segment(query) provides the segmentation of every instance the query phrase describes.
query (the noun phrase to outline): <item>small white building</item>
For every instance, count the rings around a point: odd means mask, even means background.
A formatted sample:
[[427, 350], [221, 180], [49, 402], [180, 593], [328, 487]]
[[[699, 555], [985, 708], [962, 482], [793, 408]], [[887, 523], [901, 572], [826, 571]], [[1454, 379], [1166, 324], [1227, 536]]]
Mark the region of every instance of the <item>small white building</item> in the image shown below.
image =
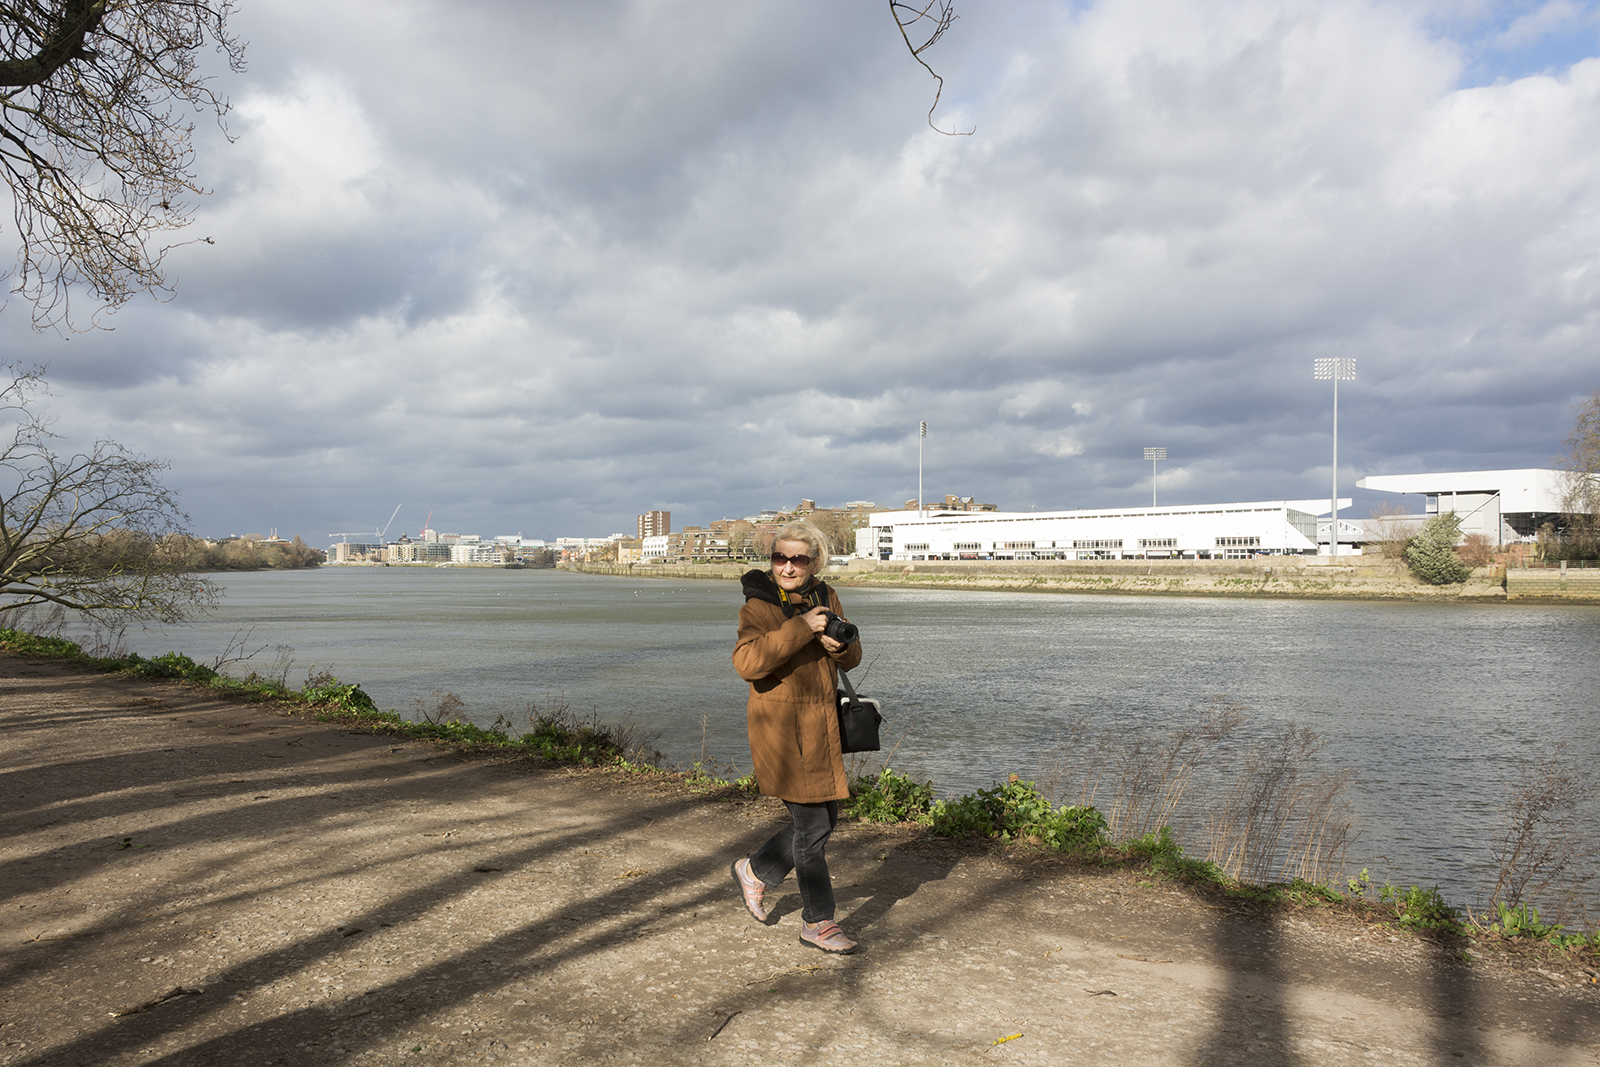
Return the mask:
[[[1200, 559], [1238, 559], [1261, 555], [1317, 555], [1318, 514], [1328, 501], [1298, 500], [1027, 513], [907, 511], [873, 513], [867, 527], [857, 532], [856, 556], [897, 561], [974, 559], [1001, 560], [1088, 560], [1177, 558]], [[1342, 498], [1340, 507], [1348, 507], [1351, 501]]]
[[515, 552], [511, 547], [494, 542], [470, 541], [464, 540], [450, 546], [450, 562], [455, 563], [500, 564], [512, 562]]
[[641, 560], [646, 563], [664, 561], [667, 557], [669, 551], [672, 535], [668, 534], [649, 535], [641, 539]]

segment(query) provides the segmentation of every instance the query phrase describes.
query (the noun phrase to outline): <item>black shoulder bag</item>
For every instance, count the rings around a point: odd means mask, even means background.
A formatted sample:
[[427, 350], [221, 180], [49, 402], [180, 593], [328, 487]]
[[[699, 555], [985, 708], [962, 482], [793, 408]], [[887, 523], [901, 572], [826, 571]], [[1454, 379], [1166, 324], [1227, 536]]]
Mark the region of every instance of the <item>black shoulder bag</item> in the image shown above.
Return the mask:
[[837, 709], [841, 749], [843, 753], [880, 751], [879, 727], [883, 720], [880, 711], [881, 706], [878, 700], [858, 697], [845, 671], [838, 669], [838, 679], [843, 688], [837, 695]]

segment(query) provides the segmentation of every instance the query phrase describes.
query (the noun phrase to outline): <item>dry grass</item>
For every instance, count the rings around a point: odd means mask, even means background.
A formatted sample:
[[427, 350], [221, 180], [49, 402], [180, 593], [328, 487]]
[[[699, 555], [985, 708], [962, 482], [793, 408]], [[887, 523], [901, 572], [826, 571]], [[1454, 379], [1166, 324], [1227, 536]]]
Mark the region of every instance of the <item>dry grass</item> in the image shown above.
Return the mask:
[[1086, 715], [1068, 722], [1034, 774], [1042, 791], [1055, 802], [1094, 805], [1105, 815], [1112, 840], [1129, 841], [1169, 828], [1188, 854], [1203, 855], [1235, 878], [1260, 884], [1301, 878], [1318, 882], [1338, 877], [1354, 833], [1346, 795], [1354, 776], [1350, 769], [1322, 772], [1317, 765], [1324, 743], [1313, 730], [1290, 723], [1259, 741], [1241, 747], [1236, 740], [1247, 719], [1241, 706], [1220, 696], [1164, 733], [1095, 726]]
[[1554, 908], [1557, 922], [1582, 921], [1589, 926], [1585, 892], [1595, 879], [1600, 847], [1581, 811], [1595, 797], [1595, 790], [1578, 762], [1568, 757], [1564, 741], [1536, 760], [1522, 762], [1518, 780], [1505, 797], [1497, 836], [1490, 850], [1498, 868], [1497, 881], [1490, 899], [1491, 908], [1500, 903], [1512, 909], [1525, 902]]

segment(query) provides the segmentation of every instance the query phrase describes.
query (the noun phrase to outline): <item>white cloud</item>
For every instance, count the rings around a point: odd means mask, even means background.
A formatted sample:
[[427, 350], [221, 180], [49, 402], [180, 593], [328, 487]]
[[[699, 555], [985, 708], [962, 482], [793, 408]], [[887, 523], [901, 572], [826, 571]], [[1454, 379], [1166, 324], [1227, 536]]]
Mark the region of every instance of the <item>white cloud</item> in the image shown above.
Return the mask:
[[1038, 454], [1055, 458], [1067, 458], [1080, 455], [1085, 451], [1084, 446], [1072, 437], [1063, 435], [1037, 444], [1034, 449]]

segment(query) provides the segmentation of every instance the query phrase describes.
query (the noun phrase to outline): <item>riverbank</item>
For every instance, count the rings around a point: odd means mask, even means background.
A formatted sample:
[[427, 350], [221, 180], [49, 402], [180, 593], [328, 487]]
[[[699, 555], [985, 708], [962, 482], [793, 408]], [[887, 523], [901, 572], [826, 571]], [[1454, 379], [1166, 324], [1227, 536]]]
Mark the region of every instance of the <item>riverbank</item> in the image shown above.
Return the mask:
[[8, 877], [0, 1064], [592, 1063], [606, 1059], [680, 1063], [947, 1063], [972, 1055], [1034, 1063], [1600, 1063], [1600, 985], [1537, 942], [1500, 951], [1370, 923], [1310, 906], [1261, 909], [1127, 869], [1097, 867], [1028, 850], [936, 841], [913, 830], [842, 824], [830, 850], [843, 925], [864, 944], [855, 957], [824, 957], [797, 944], [793, 886], [780, 893], [777, 925], [756, 926], [737, 902], [726, 868], [783, 819], [775, 801], [698, 796], [678, 780], [496, 759], [321, 722], [270, 704], [243, 704], [191, 687], [76, 671], [58, 663], [0, 655], [3, 773], [14, 797], [0, 815], [0, 858]]
[[[1130, 561], [1060, 562], [954, 561], [898, 563], [852, 559], [848, 566], [828, 568], [824, 578], [839, 585], [1055, 593], [1223, 597], [1267, 599], [1390, 600], [1478, 603], [1517, 601], [1600, 604], [1600, 571], [1561, 573], [1557, 571], [1481, 568], [1465, 583], [1442, 586], [1427, 585], [1398, 564], [1380, 560], [1334, 565], [1309, 562], [1307, 557], [1264, 557], [1245, 561]], [[685, 579], [736, 580], [752, 564], [638, 564], [630, 566], [562, 562], [559, 568], [589, 574]]]

